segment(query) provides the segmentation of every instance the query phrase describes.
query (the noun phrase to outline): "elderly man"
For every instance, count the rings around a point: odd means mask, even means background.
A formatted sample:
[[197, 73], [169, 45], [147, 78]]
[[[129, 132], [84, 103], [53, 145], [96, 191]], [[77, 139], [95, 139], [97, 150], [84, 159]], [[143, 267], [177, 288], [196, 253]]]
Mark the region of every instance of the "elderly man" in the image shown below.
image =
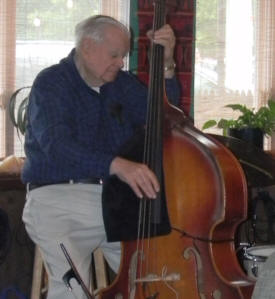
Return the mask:
[[[89, 18], [76, 25], [76, 45], [67, 58], [39, 73], [34, 82], [31, 90], [27, 114], [28, 122], [25, 141], [26, 160], [22, 174], [22, 180], [27, 186], [27, 199], [23, 214], [23, 219], [30, 237], [40, 247], [49, 278], [48, 299], [85, 298], [80, 288], [75, 287], [73, 292], [69, 292], [62, 281], [62, 277], [69, 267], [60, 248], [60, 242], [65, 245], [86, 284], [89, 280], [89, 271], [92, 250], [100, 247], [112, 269], [117, 272], [120, 264], [120, 246], [119, 242], [107, 243], [105, 233], [101, 205], [102, 181], [112, 173], [130, 186], [139, 198], [144, 194], [150, 198], [154, 198], [159, 189], [159, 183], [154, 173], [144, 164], [130, 161], [118, 156], [119, 151], [125, 142], [131, 138], [137, 128], [145, 125], [147, 88], [128, 72], [122, 71], [124, 60], [130, 49], [130, 35], [128, 29], [114, 18], [98, 15]], [[179, 90], [174, 74], [174, 62], [173, 57], [175, 38], [170, 26], [166, 25], [153, 34], [149, 31], [148, 35], [156, 43], [164, 46], [164, 58], [166, 85], [166, 90], [169, 98], [173, 103], [177, 103]], [[119, 117], [115, 114], [116, 107], [120, 107]]]

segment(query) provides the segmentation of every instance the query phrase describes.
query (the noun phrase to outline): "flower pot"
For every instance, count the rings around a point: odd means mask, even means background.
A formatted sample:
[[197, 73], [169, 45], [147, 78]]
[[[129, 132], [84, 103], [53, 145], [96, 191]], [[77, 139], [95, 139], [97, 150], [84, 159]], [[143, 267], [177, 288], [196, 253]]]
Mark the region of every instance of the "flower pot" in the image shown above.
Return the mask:
[[264, 136], [263, 131], [257, 128], [245, 128], [243, 129], [230, 129], [228, 130], [228, 134], [229, 136], [237, 138], [249, 143], [259, 148], [263, 149], [263, 138]]

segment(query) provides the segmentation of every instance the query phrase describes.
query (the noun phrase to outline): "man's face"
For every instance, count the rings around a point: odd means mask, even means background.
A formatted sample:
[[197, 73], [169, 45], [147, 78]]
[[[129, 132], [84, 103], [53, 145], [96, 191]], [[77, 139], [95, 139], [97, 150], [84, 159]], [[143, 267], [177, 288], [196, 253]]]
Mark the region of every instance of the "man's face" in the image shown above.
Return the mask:
[[118, 28], [114, 26], [108, 26], [105, 30], [105, 37], [103, 41], [97, 42], [91, 39], [86, 38], [83, 43], [83, 49], [82, 53], [84, 62], [84, 67], [86, 74], [88, 77], [89, 82], [95, 86], [99, 86], [105, 83], [115, 80], [119, 70], [124, 66], [124, 59], [129, 51], [130, 45], [130, 41], [128, 35], [124, 32]]

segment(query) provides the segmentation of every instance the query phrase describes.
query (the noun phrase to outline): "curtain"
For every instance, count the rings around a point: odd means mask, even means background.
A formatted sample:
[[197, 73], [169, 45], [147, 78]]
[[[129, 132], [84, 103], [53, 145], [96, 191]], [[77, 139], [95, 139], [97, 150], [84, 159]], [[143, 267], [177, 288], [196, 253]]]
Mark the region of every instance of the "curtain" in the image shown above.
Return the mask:
[[0, 4], [0, 68], [1, 72], [0, 83], [0, 106], [3, 108], [5, 105], [5, 100], [10, 93], [14, 88], [15, 78], [15, 10], [16, 0], [11, 0], [9, 1], [1, 1]]
[[[205, 0], [197, 0], [196, 31], [196, 44], [194, 86], [194, 109], [196, 126], [201, 129], [204, 122], [210, 119], [233, 118], [237, 117], [239, 113], [227, 108], [224, 105], [238, 103], [257, 109], [261, 106], [266, 104], [269, 97], [274, 94], [274, 50], [274, 34], [275, 28], [274, 23], [275, 9], [274, 11], [275, 2], [268, 0], [215, 0], [211, 1]], [[221, 130], [214, 128], [206, 132], [221, 134]], [[270, 147], [270, 138], [267, 146]]]
[[[74, 46], [74, 28], [77, 23], [88, 16], [98, 14], [105, 14], [110, 15], [122, 21], [127, 25], [129, 22], [129, 0], [62, 0], [58, 1], [52, 0], [1, 0], [0, 3], [0, 158], [13, 154], [20, 156], [24, 156], [23, 142], [24, 142], [24, 136], [18, 134], [11, 123], [8, 111], [8, 101], [11, 95], [16, 89], [27, 86], [31, 86], [34, 79], [40, 70], [59, 61], [63, 57], [67, 56], [70, 51]], [[29, 93], [27, 89], [20, 93], [19, 102]]]
[[130, 1], [120, 0], [101, 0], [101, 13], [104, 15], [108, 15], [113, 17], [117, 19], [126, 25], [130, 24], [129, 23], [129, 17]]
[[[195, 0], [181, 1], [170, 1], [165, 2], [167, 3], [166, 18], [167, 23], [170, 24], [174, 31], [176, 39], [176, 44], [174, 53], [174, 57], [176, 64], [176, 75], [181, 89], [180, 102], [180, 108], [182, 108], [187, 115], [189, 115], [192, 101], [192, 91], [193, 65], [194, 35], [195, 5]], [[146, 36], [146, 32], [152, 27], [153, 21], [154, 1], [137, 0], [137, 6], [138, 10], [137, 14], [138, 18], [138, 26], [139, 34], [137, 40], [138, 59], [137, 72], [139, 77], [143, 82], [148, 83], [149, 65], [148, 55], [147, 54], [149, 46]]]
[[[111, 16], [115, 18], [121, 22], [128, 27], [130, 26], [130, 1], [132, 0], [101, 0], [101, 14]], [[129, 69], [129, 57], [127, 57], [124, 66], [125, 69]]]
[[15, 12], [16, 0], [5, 0], [0, 2], [0, 130], [2, 139], [0, 143], [0, 153], [9, 152], [13, 146], [13, 142], [11, 140], [10, 144], [3, 142], [9, 134], [13, 135], [13, 128], [9, 120], [4, 112], [7, 104], [7, 100], [13, 92], [15, 84]]
[[[275, 22], [274, 18], [275, 14], [275, 2], [268, 0], [258, 0], [256, 4], [257, 10], [257, 14], [258, 24], [256, 37], [257, 47], [256, 58], [257, 78], [256, 76], [257, 92], [258, 106], [265, 105], [269, 98], [271, 97], [275, 100]], [[275, 149], [275, 134], [273, 134], [272, 139], [267, 140], [268, 149], [269, 148]]]

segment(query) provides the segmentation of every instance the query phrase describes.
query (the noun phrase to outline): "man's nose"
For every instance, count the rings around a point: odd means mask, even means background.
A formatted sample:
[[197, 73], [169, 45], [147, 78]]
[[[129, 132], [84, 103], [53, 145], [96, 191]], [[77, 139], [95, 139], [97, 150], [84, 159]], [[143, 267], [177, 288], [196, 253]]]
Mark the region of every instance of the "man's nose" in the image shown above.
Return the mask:
[[118, 66], [122, 69], [124, 66], [124, 58], [118, 58], [118, 63], [117, 61]]

